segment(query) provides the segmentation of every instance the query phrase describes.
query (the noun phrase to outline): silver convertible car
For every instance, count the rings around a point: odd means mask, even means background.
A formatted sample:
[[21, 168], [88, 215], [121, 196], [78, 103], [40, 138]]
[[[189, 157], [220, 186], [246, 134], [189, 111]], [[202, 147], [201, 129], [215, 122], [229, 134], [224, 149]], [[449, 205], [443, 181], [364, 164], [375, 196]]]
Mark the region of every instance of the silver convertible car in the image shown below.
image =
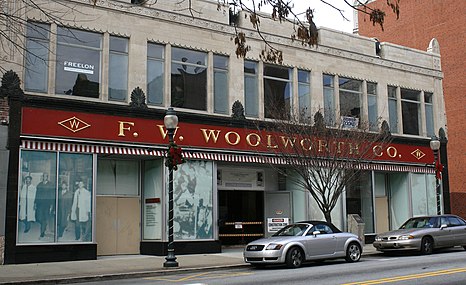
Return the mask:
[[322, 221], [305, 221], [286, 226], [270, 237], [256, 240], [248, 244], [245, 248], [243, 254], [245, 262], [258, 267], [270, 264], [285, 264], [291, 268], [296, 268], [301, 266], [303, 262], [313, 260], [318, 260], [338, 258], [345, 258], [347, 262], [356, 262], [360, 260], [362, 252], [362, 244], [356, 235], [350, 233], [342, 232], [332, 224]]
[[459, 217], [454, 215], [436, 215], [432, 216], [414, 217], [407, 220], [399, 229], [380, 234], [376, 236], [373, 246], [379, 251], [385, 252], [389, 251], [410, 250], [416, 250], [423, 254], [431, 254], [434, 249], [461, 246], [466, 249], [466, 221]]

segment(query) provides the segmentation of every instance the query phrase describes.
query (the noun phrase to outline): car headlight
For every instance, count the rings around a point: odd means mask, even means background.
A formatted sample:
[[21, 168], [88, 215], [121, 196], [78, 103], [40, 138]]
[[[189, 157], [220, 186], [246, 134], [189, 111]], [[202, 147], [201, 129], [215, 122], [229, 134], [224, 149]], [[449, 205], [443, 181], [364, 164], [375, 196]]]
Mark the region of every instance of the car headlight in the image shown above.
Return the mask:
[[271, 243], [273, 244], [269, 244], [266, 248], [266, 250], [279, 250], [284, 246], [281, 244], [277, 244]]
[[383, 238], [378, 236], [375, 238], [375, 241], [379, 242], [383, 240]]
[[399, 237], [398, 240], [405, 240], [414, 239], [414, 236], [410, 235], [403, 235]]

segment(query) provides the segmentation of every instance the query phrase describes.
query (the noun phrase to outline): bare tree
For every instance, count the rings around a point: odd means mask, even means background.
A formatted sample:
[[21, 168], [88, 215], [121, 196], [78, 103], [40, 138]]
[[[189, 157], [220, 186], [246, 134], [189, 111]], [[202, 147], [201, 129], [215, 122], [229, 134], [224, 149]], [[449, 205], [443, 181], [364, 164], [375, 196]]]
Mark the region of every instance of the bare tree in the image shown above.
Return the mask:
[[327, 221], [331, 222], [331, 213], [346, 187], [357, 180], [362, 171], [366, 170], [376, 156], [380, 154], [379, 151], [384, 148], [391, 142], [392, 138], [388, 129], [388, 124], [384, 121], [381, 125], [379, 133], [369, 131], [368, 124], [354, 118], [348, 122], [341, 121], [336, 124], [326, 122], [320, 111], [315, 114], [313, 119], [308, 117], [304, 111], [297, 116], [292, 116], [283, 107], [275, 108], [271, 112], [269, 106], [269, 115], [272, 119], [265, 127], [263, 123], [257, 123], [261, 132], [267, 131], [267, 146], [281, 163], [271, 165], [290, 181], [299, 187], [308, 191], [314, 199]]

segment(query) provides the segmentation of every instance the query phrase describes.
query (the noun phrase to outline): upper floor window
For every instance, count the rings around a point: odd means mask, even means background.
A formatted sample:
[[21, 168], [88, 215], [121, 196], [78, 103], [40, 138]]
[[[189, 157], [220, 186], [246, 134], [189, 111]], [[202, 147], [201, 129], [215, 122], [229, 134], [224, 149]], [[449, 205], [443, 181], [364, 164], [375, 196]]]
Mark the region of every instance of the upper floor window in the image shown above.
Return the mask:
[[327, 126], [332, 126], [335, 122], [335, 109], [334, 86], [334, 76], [332, 75], [328, 75], [324, 74], [323, 77], [323, 84], [324, 114], [324, 118]]
[[311, 99], [310, 72], [303, 70], [298, 70], [298, 93], [299, 107], [299, 111], [300, 121], [308, 121], [312, 119], [311, 108]]
[[163, 105], [164, 83], [164, 66], [165, 50], [163, 45], [148, 43], [147, 50], [147, 103], [151, 105]]
[[269, 65], [264, 65], [264, 109], [266, 118], [278, 118], [285, 119], [289, 118], [292, 104], [292, 69], [284, 67]]
[[419, 135], [420, 133], [420, 91], [413, 90], [401, 88], [401, 98], [402, 118], [403, 132], [404, 134]]
[[25, 91], [43, 92], [46, 93], [48, 84], [48, 64], [49, 56], [48, 58], [49, 51], [50, 25], [28, 22], [26, 35], [27, 37], [26, 43], [25, 66], [25, 76], [24, 80], [25, 84]]
[[257, 62], [245, 60], [244, 63], [244, 85], [245, 115], [252, 117], [258, 117], [259, 104], [258, 79], [258, 64]]
[[435, 134], [434, 125], [433, 104], [433, 93], [428, 92], [424, 92], [425, 113], [426, 127], [427, 137], [431, 137]]
[[57, 47], [56, 84], [55, 86], [57, 94], [62, 94], [87, 97], [98, 98], [100, 93], [100, 82], [101, 78], [100, 73], [101, 68], [102, 38], [101, 34], [62, 27], [58, 27], [57, 34]]
[[339, 80], [339, 89], [340, 111], [340, 116], [348, 117], [352, 117], [360, 119], [362, 107], [362, 81], [353, 79], [345, 78], [341, 77]]
[[114, 36], [110, 36], [109, 68], [109, 81], [108, 92], [109, 100], [122, 101], [126, 101], [128, 92], [127, 88], [128, 76], [128, 39]]
[[213, 80], [214, 90], [214, 112], [217, 113], [228, 114], [229, 110], [228, 85], [228, 57], [219, 55], [213, 55], [213, 64], [214, 72], [213, 76], [214, 76]]
[[368, 112], [368, 116], [369, 130], [373, 131], [377, 131], [378, 129], [378, 125], [377, 104], [377, 83], [367, 82], [367, 92]]
[[178, 48], [172, 48], [171, 75], [171, 106], [176, 107], [207, 111], [207, 53], [203, 52]]
[[398, 113], [397, 100], [398, 102], [397, 95], [397, 87], [393, 86], [388, 86], [388, 101], [389, 119], [389, 123], [390, 131], [393, 133], [397, 133], [399, 132], [398, 127]]

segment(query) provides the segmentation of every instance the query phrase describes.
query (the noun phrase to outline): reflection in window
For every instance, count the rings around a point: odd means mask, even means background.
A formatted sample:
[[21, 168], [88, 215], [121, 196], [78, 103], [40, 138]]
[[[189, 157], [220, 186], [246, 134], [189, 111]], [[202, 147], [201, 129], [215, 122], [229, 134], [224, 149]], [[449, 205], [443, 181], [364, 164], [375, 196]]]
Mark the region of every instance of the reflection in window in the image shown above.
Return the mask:
[[375, 83], [367, 82], [367, 90], [368, 112], [368, 116], [369, 130], [373, 131], [377, 131], [378, 130], [378, 126], [377, 105], [377, 83]]
[[171, 106], [206, 111], [207, 109], [207, 53], [179, 48], [172, 48], [172, 55], [171, 78]]
[[28, 22], [27, 27], [27, 35], [25, 61], [25, 91], [43, 92], [47, 93], [48, 69], [48, 62], [50, 27], [49, 25], [37, 23]]
[[404, 134], [419, 135], [420, 125], [420, 91], [413, 90], [401, 88], [401, 100], [402, 114], [403, 132]]
[[57, 55], [56, 78], [56, 93], [70, 95], [97, 98], [99, 97], [100, 85], [101, 44], [103, 35], [95, 33], [73, 29], [58, 27], [57, 34]]
[[126, 101], [128, 92], [127, 90], [128, 72], [128, 39], [114, 36], [110, 36], [109, 68], [109, 85], [108, 90], [109, 94], [109, 100], [122, 101]]
[[310, 72], [303, 70], [298, 70], [298, 91], [299, 107], [299, 111], [300, 121], [305, 122], [312, 121], [311, 104], [310, 81]]
[[163, 105], [164, 80], [164, 46], [151, 43], [148, 43], [147, 48], [147, 103], [154, 105]]
[[183, 164], [174, 173], [174, 234], [176, 240], [209, 239], [213, 239], [212, 226], [213, 219], [212, 210], [213, 205], [212, 168], [212, 162], [204, 161], [189, 161]]
[[217, 113], [228, 114], [229, 109], [228, 92], [228, 57], [224, 56], [217, 55], [213, 55], [214, 78], [213, 82], [214, 88], [214, 112]]
[[332, 75], [328, 75], [324, 74], [323, 77], [323, 81], [324, 103], [324, 118], [327, 126], [331, 126], [335, 124], [335, 108], [334, 87], [334, 76]]
[[258, 70], [257, 72], [258, 63], [256, 62], [244, 60], [244, 84], [245, 116], [256, 117], [258, 116], [258, 106], [259, 108], [258, 100], [259, 102], [258, 93]]
[[30, 151], [22, 150], [21, 155], [21, 168], [18, 203], [18, 244], [33, 243], [75, 242], [79, 241], [92, 242], [92, 235], [92, 155], [88, 154], [77, 154], [61, 153], [58, 157], [58, 172], [57, 168], [57, 153], [53, 152]]
[[292, 69], [283, 67], [268, 65], [264, 65], [264, 109], [266, 118], [289, 119], [291, 110], [292, 80]]

